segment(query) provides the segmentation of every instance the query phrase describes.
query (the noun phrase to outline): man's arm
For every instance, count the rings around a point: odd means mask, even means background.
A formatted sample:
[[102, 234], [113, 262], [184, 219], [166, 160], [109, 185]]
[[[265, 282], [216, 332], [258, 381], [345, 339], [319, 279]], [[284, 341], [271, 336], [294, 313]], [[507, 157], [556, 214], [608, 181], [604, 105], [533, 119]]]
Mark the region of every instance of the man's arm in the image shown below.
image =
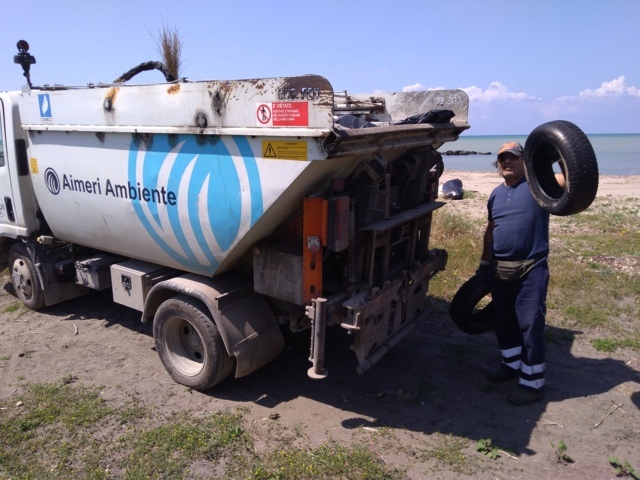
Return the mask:
[[493, 235], [494, 223], [493, 221], [489, 221], [483, 237], [483, 249], [482, 254], [481, 261], [491, 261], [491, 250], [493, 243]]
[[564, 190], [566, 190], [566, 176], [565, 167], [563, 163], [562, 162], [558, 162], [558, 164], [560, 168], [560, 172], [555, 174], [555, 178], [560, 187]]

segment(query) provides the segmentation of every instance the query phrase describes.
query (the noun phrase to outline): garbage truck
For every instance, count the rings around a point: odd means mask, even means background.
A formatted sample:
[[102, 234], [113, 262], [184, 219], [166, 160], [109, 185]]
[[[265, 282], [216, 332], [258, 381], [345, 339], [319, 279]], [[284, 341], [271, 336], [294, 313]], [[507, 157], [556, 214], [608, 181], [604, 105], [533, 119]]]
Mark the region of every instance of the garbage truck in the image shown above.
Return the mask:
[[334, 327], [351, 336], [359, 373], [364, 373], [426, 317], [425, 302], [430, 280], [447, 265], [447, 252], [428, 243], [433, 212], [444, 204], [436, 199], [443, 163], [438, 148], [468, 128], [468, 96], [460, 90], [357, 94], [335, 91], [327, 79], [317, 75], [226, 81], [191, 81], [166, 74], [161, 84], [132, 84], [129, 78], [87, 86], [32, 85], [30, 67], [36, 62], [23, 40], [13, 62], [22, 65], [27, 82], [19, 91], [0, 92], [0, 243], [16, 296], [34, 311], [93, 291], [111, 290], [113, 301], [141, 312], [141, 322], [152, 321], [154, 342], [162, 363], [174, 381], [198, 390], [207, 390], [232, 374], [241, 378], [273, 360], [284, 349], [283, 329], [310, 334], [309, 377], [325, 378], [325, 347], [328, 329]]

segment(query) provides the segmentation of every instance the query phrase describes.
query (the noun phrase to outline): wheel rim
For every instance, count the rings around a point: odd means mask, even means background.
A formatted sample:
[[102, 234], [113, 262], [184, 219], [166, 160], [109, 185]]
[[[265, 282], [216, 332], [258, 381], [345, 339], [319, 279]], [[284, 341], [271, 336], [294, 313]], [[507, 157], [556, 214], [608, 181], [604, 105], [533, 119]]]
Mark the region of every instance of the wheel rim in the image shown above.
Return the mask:
[[192, 324], [182, 317], [174, 316], [167, 319], [164, 329], [164, 343], [168, 359], [173, 367], [180, 371], [183, 375], [194, 376], [200, 373], [204, 367], [205, 351], [201, 336]]
[[12, 282], [16, 290], [27, 300], [31, 299], [33, 292], [33, 279], [29, 267], [25, 261], [21, 259], [16, 259], [12, 266]]

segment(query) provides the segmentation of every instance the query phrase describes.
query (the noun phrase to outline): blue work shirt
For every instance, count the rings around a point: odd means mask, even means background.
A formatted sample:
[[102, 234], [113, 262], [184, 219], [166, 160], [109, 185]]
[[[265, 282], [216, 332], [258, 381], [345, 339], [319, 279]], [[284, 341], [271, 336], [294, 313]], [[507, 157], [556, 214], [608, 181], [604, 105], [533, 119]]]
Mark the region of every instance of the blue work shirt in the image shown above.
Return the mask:
[[549, 213], [537, 204], [531, 193], [524, 176], [519, 182], [512, 186], [500, 185], [493, 190], [488, 201], [489, 221], [494, 221], [492, 254], [496, 259], [505, 260], [520, 260], [537, 259], [547, 256], [549, 251]]

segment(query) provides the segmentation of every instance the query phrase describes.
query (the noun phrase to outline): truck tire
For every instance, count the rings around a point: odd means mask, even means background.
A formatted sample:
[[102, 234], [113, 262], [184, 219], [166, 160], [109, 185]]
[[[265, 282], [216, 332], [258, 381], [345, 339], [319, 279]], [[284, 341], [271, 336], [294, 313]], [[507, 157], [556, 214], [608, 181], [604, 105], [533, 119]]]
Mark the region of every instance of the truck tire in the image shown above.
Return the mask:
[[153, 333], [156, 349], [164, 366], [172, 378], [179, 383], [199, 391], [204, 391], [223, 381], [233, 370], [234, 358], [228, 355], [217, 327], [204, 306], [197, 300], [184, 294], [163, 301], [154, 316]]
[[43, 308], [45, 304], [44, 292], [41, 285], [37, 270], [31, 259], [26, 247], [23, 243], [15, 243], [11, 248], [9, 252], [8, 266], [10, 270], [11, 278], [16, 295], [24, 305], [31, 309], [36, 310]]
[[[573, 123], [566, 121], [552, 121], [536, 127], [527, 138], [524, 149], [525, 174], [532, 194], [538, 204], [547, 211], [555, 215], [562, 216], [572, 215], [581, 212], [590, 206], [596, 196], [599, 178], [597, 161], [593, 148], [586, 135]], [[560, 165], [566, 178], [566, 186], [564, 190], [558, 185], [555, 177], [553, 166], [557, 161]]]
[[453, 321], [463, 332], [472, 335], [484, 333], [494, 328], [495, 324], [495, 306], [492, 300], [484, 307], [477, 309], [476, 306], [488, 295], [490, 295], [490, 288], [488, 278], [484, 275], [475, 275], [465, 282], [453, 297], [450, 307], [450, 314]]

